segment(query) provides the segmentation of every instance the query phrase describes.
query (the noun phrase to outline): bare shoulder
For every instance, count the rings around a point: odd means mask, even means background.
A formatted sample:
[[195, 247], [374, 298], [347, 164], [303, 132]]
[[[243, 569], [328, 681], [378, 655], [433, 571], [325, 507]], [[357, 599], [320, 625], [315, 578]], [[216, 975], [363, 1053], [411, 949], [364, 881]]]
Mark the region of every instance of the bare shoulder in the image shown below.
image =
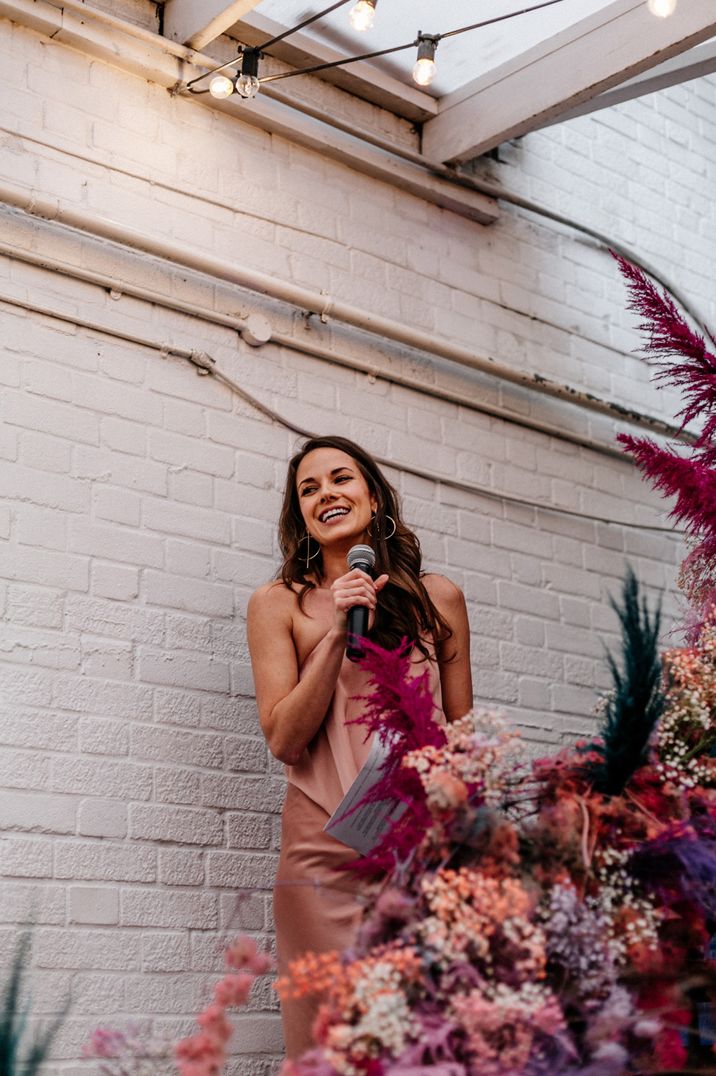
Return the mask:
[[439, 610], [447, 612], [464, 607], [465, 601], [462, 590], [451, 580], [445, 576], [437, 573], [426, 573], [421, 578], [430, 598]]
[[271, 580], [256, 589], [249, 600], [248, 611], [249, 617], [253, 617], [266, 615], [290, 617], [297, 603], [297, 595], [280, 580]]
[[440, 669], [443, 708], [447, 721], [453, 721], [467, 713], [472, 705], [472, 685], [470, 655], [470, 629], [467, 606], [462, 590], [453, 581], [438, 573], [430, 573], [423, 576], [423, 582], [434, 605], [449, 630], [449, 637], [440, 639], [436, 647], [436, 652]]

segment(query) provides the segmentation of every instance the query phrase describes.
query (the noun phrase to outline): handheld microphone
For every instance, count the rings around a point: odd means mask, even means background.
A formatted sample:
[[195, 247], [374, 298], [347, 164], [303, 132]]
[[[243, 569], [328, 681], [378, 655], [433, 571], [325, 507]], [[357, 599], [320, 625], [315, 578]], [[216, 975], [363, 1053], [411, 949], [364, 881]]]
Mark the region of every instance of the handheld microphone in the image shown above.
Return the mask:
[[[369, 610], [367, 606], [357, 605], [349, 609], [347, 616], [347, 640], [346, 655], [352, 661], [358, 661], [365, 655], [361, 645], [361, 640], [368, 634]], [[350, 549], [346, 558], [350, 569], [358, 568], [367, 574], [372, 576], [376, 558], [374, 550], [370, 546], [363, 544], [357, 544]]]

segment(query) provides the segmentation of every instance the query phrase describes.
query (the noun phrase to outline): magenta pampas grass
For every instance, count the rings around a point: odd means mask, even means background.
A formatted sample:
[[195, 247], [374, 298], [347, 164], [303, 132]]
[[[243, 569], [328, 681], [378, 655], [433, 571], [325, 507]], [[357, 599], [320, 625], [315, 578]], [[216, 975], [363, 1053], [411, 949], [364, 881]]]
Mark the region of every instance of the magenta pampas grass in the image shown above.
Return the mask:
[[[716, 427], [716, 354], [709, 350], [703, 337], [690, 328], [671, 298], [660, 291], [646, 276], [643, 271], [613, 252], [626, 281], [630, 297], [628, 309], [635, 311], [644, 319], [639, 327], [647, 339], [643, 352], [657, 359], [657, 380], [681, 390], [687, 404], [677, 415], [682, 421], [682, 430], [696, 417], [704, 418], [704, 426], [697, 442], [697, 448], [703, 449], [709, 463], [716, 462], [716, 447], [711, 444]], [[674, 356], [680, 357], [680, 361], [674, 361]]]
[[676, 496], [676, 503], [670, 512], [671, 517], [686, 524], [690, 533], [716, 536], [716, 471], [695, 457], [687, 458], [679, 456], [672, 449], [663, 449], [649, 439], [620, 434], [617, 439], [634, 458], [638, 466], [649, 478], [656, 489], [660, 490], [667, 496]]
[[686, 525], [686, 531], [701, 542], [701, 550], [711, 555], [716, 548], [716, 412], [716, 355], [707, 346], [705, 339], [690, 327], [669, 296], [661, 292], [642, 270], [612, 252], [626, 281], [630, 297], [629, 308], [643, 317], [640, 329], [648, 339], [643, 351], [657, 359], [656, 379], [679, 389], [686, 403], [677, 416], [682, 420], [681, 430], [694, 419], [702, 419], [702, 427], [689, 456], [677, 454], [672, 448], [662, 448], [649, 438], [621, 434], [617, 438], [656, 488], [676, 500], [669, 516]]
[[363, 802], [368, 803], [392, 799], [404, 804], [404, 813], [393, 823], [376, 848], [348, 867], [358, 873], [370, 875], [390, 870], [399, 862], [406, 862], [410, 854], [420, 843], [432, 820], [426, 805], [426, 795], [416, 771], [401, 767], [402, 758], [409, 752], [428, 745], [439, 747], [446, 743], [446, 733], [436, 719], [437, 713], [431, 692], [427, 667], [416, 675], [407, 645], [390, 651], [364, 639], [365, 656], [361, 664], [371, 675], [372, 694], [363, 697], [365, 712], [355, 721], [366, 726], [367, 734], [374, 733], [380, 736], [387, 749], [387, 757], [383, 764], [381, 781], [371, 789]]

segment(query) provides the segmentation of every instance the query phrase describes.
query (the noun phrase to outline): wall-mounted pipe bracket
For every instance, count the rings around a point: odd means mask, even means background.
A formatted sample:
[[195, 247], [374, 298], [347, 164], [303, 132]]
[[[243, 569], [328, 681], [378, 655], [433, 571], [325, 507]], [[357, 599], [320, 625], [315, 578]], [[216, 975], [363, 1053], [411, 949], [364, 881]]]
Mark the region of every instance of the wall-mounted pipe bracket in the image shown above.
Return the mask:
[[210, 373], [216, 360], [206, 352], [193, 350], [188, 355], [189, 360], [196, 366], [198, 375], [205, 376]]
[[271, 325], [267, 317], [259, 313], [250, 313], [245, 319], [245, 325], [240, 331], [240, 336], [246, 343], [252, 347], [259, 347], [269, 342], [272, 336], [272, 330]]

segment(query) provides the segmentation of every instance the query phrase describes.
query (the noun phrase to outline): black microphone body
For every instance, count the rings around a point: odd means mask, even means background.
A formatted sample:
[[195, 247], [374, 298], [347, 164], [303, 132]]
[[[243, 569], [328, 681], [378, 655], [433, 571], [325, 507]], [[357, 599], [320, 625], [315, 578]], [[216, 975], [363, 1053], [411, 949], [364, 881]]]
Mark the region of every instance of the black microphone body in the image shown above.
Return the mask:
[[[368, 634], [369, 614], [369, 608], [364, 605], [356, 605], [349, 609], [347, 616], [347, 638], [346, 655], [352, 661], [359, 661], [364, 655], [364, 651], [361, 645], [361, 640]], [[369, 546], [361, 544], [350, 548], [347, 558], [349, 569], [357, 568], [372, 576], [375, 563], [375, 551]]]

